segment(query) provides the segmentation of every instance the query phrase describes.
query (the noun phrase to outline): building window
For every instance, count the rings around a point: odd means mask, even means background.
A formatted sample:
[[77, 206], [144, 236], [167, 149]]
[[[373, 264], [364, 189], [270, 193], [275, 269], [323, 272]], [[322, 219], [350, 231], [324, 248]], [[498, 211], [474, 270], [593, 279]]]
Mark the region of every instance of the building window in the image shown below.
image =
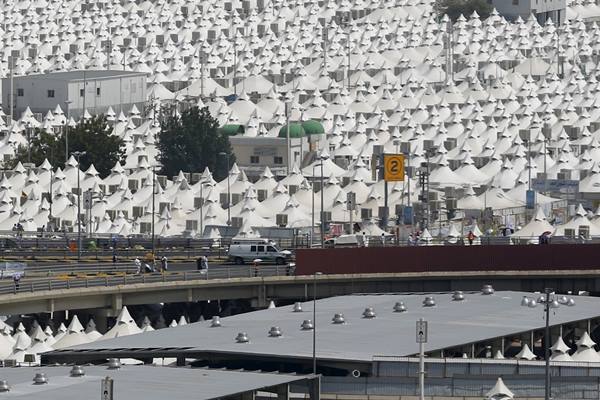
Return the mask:
[[283, 157], [279, 156], [275, 156], [274, 159], [274, 164], [278, 165], [282, 165], [283, 163]]
[[47, 97], [50, 98], [54, 98], [55, 96], [55, 91], [53, 90], [47, 90]]
[[19, 97], [23, 97], [24, 95], [24, 89], [22, 88], [18, 88], [17, 91], [17, 96]]
[[100, 88], [98, 86], [96, 89], [96, 95], [99, 96], [100, 96], [101, 92]]
[[80, 89], [80, 97], [84, 97], [85, 93], [85, 90], [84, 89]]
[[250, 156], [250, 163], [253, 164], [258, 164], [259, 162], [259, 156]]

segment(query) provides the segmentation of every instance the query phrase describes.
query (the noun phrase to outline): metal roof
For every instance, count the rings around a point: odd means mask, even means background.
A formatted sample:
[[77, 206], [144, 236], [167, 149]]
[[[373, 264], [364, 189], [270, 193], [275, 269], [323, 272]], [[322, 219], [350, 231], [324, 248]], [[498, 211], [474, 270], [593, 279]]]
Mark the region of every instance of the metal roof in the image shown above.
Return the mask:
[[34, 74], [14, 77], [15, 81], [19, 79], [41, 79], [48, 80], [71, 81], [83, 81], [83, 79], [90, 80], [112, 79], [138, 76], [146, 76], [146, 73], [132, 71], [112, 70], [86, 70], [84, 75], [84, 70], [78, 70], [74, 71], [54, 72], [43, 74]]
[[[321, 359], [369, 362], [377, 355], [408, 356], [418, 353], [415, 328], [416, 322], [421, 317], [429, 322], [428, 342], [425, 346], [426, 351], [438, 350], [544, 328], [543, 306], [532, 308], [520, 306], [524, 295], [536, 297], [539, 295], [522, 292], [502, 291], [489, 295], [465, 292], [463, 301], [453, 301], [453, 293], [433, 294], [395, 294], [339, 296], [317, 301], [316, 346], [317, 357]], [[312, 330], [301, 330], [303, 320], [312, 319], [312, 301], [302, 303], [303, 312], [293, 312], [293, 305], [221, 318], [221, 327], [211, 327], [211, 322], [207, 321], [77, 346], [62, 352], [86, 349], [85, 353], [106, 350], [116, 350], [124, 356], [132, 349], [164, 348], [181, 349], [181, 353], [231, 353], [289, 358], [312, 357]], [[575, 295], [576, 307], [562, 306], [551, 313], [551, 326], [593, 318], [600, 315], [600, 299]], [[394, 305], [400, 301], [404, 302], [408, 311], [394, 313]], [[364, 318], [363, 313], [367, 307], [373, 307], [376, 318]], [[272, 326], [280, 327], [281, 336], [271, 337], [268, 333]], [[235, 338], [241, 331], [247, 334], [248, 342], [238, 343]], [[435, 306], [424, 307], [423, 302], [428, 295], [435, 299]], [[346, 323], [333, 323], [332, 317], [342, 312]]]
[[[59, 367], [54, 366], [37, 368], [0, 368], [0, 379], [6, 380], [10, 388], [9, 392], [0, 393], [1, 398], [11, 398], [55, 400], [80, 400], [100, 397], [101, 380], [108, 376], [114, 379], [114, 399], [170, 400], [213, 399], [303, 380], [312, 376], [299, 376], [270, 373], [242, 372], [196, 368], [183, 368], [140, 366], [123, 366], [117, 370], [110, 370], [105, 366], [83, 366], [86, 375], [79, 377], [70, 377], [71, 367]], [[49, 383], [39, 385], [33, 384], [33, 378], [37, 372], [44, 372]]]

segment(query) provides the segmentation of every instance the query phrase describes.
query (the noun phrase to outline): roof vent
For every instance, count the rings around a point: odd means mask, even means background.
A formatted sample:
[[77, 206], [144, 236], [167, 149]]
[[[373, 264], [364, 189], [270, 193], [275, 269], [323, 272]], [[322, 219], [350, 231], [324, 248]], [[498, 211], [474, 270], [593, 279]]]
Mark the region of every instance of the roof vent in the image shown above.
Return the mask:
[[115, 358], [111, 358], [108, 362], [108, 369], [113, 370], [119, 369], [121, 366], [121, 364], [119, 360]]
[[576, 304], [574, 299], [573, 298], [569, 298], [566, 304], [566, 305], [570, 307], [575, 306], [575, 304]]
[[336, 313], [333, 318], [332, 320], [334, 324], [343, 324], [345, 323], [345, 319], [343, 313]]
[[537, 306], [537, 303], [535, 299], [531, 298], [529, 300], [528, 307], [533, 308]]
[[296, 302], [294, 305], [293, 310], [293, 312], [301, 312], [303, 311], [302, 306], [300, 302]]
[[49, 383], [45, 373], [41, 372], [39, 372], [35, 374], [33, 381], [35, 385], [40, 385]]
[[272, 337], [278, 337], [282, 336], [282, 333], [280, 328], [276, 326], [274, 326], [270, 328], [269, 332], [269, 336]]
[[10, 391], [10, 388], [7, 381], [5, 380], [0, 380], [0, 392], [6, 392]]
[[394, 312], [406, 312], [407, 310], [406, 306], [405, 306], [404, 302], [400, 301], [401, 302], [396, 302], [396, 304], [394, 306]]
[[490, 295], [494, 294], [495, 291], [492, 285], [484, 285], [481, 291], [482, 294], [485, 295]]
[[301, 328], [303, 330], [312, 330], [314, 327], [312, 321], [309, 319], [302, 321]]
[[453, 301], [462, 301], [466, 298], [465, 297], [462, 291], [455, 291], [452, 296]]
[[236, 338], [236, 342], [239, 343], [248, 343], [249, 341], [249, 339], [246, 333], [247, 332], [239, 332]]
[[81, 377], [85, 375], [85, 372], [82, 367], [78, 365], [74, 365], [71, 370], [70, 372], [70, 376], [73, 377]]
[[542, 295], [538, 297], [537, 302], [537, 303], [541, 303], [539, 304], [545, 303], [546, 300], [546, 296], [544, 295]]
[[521, 306], [529, 306], [530, 300], [527, 296], [523, 296], [522, 300], [521, 301]]
[[374, 307], [367, 307], [362, 314], [364, 318], [369, 319], [375, 318], [376, 316], [376, 314], [373, 308]]
[[221, 327], [221, 323], [220, 318], [219, 316], [213, 316], [212, 318], [211, 325], [209, 326], [214, 327]]
[[568, 303], [568, 299], [567, 296], [563, 295], [562, 295], [557, 298], [559, 299], [557, 299], [560, 304], [566, 304]]
[[423, 306], [426, 307], [432, 307], [436, 305], [435, 299], [431, 296], [427, 296], [423, 302]]

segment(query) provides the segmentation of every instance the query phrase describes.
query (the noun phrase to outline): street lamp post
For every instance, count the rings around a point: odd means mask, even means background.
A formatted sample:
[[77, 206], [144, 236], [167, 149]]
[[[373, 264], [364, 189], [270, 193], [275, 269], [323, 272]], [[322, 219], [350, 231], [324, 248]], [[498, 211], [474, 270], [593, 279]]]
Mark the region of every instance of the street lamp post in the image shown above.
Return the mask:
[[68, 132], [69, 134], [70, 109], [69, 106], [72, 102], [70, 100], [66, 100], [68, 101], [65, 101], [66, 109], [67, 114], [65, 122], [65, 165], [68, 161], [69, 155]]
[[231, 203], [230, 182], [230, 175], [229, 171], [230, 167], [230, 157], [229, 153], [224, 152], [220, 152], [219, 155], [221, 156], [225, 156], [227, 161], [227, 169], [226, 167], [227, 173], [227, 208], [228, 216], [227, 225], [230, 226], [231, 224]]
[[[313, 176], [312, 185], [312, 202], [311, 223], [311, 233], [310, 237], [311, 241], [311, 248], [313, 243], [314, 229], [315, 223], [314, 219], [315, 211], [315, 197], [314, 186], [315, 168], [320, 166], [322, 164], [314, 164], [312, 170], [312, 178]], [[322, 191], [322, 186], [321, 189]]]
[[152, 244], [151, 242], [152, 250], [152, 255], [154, 261], [155, 253], [155, 196], [156, 192], [155, 187], [156, 179], [155, 172], [155, 168], [153, 165], [152, 170], [152, 213], [151, 230]]
[[321, 213], [320, 211], [321, 219], [321, 248], [324, 248], [324, 236], [325, 222], [324, 201], [324, 191], [323, 166], [324, 160], [322, 159], [320, 164], [321, 174], [320, 178], [321, 194]]
[[313, 369], [313, 373], [315, 376], [317, 372], [316, 365], [316, 326], [317, 328], [316, 319], [316, 302], [317, 294], [316, 296], [317, 290], [317, 276], [323, 274], [320, 272], [315, 272], [313, 278], [313, 326], [312, 349], [313, 353], [312, 355]]
[[565, 296], [557, 296], [550, 287], [544, 290], [544, 295], [541, 295], [537, 300], [526, 296], [522, 299], [521, 306], [535, 308], [539, 303], [544, 305], [545, 324], [544, 345], [545, 371], [545, 389], [544, 400], [550, 400], [551, 391], [550, 358], [551, 353], [550, 348], [551, 347], [550, 340], [550, 326], [549, 322], [550, 316], [550, 309], [556, 309], [563, 305], [570, 307], [575, 306], [575, 302], [573, 298], [568, 298]]
[[78, 236], [77, 256], [79, 262], [81, 259], [81, 218], [80, 214], [81, 206], [81, 198], [80, 175], [80, 157], [87, 153], [84, 151], [76, 151], [71, 154], [77, 159], [77, 221], [78, 231], [77, 238]]

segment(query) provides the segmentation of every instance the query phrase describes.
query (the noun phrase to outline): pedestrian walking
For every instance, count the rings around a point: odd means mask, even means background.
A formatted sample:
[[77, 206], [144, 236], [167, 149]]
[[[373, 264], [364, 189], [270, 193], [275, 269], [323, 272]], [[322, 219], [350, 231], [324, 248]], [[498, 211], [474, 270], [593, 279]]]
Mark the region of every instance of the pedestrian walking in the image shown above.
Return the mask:
[[21, 274], [20, 272], [16, 272], [13, 274], [13, 278], [15, 289], [15, 291], [18, 291], [20, 286]]
[[204, 273], [208, 273], [208, 257], [205, 255], [204, 254], [201, 258], [201, 272]]
[[168, 261], [166, 256], [163, 256], [161, 259], [161, 270], [164, 272], [166, 272], [168, 268]]
[[467, 238], [469, 245], [473, 245], [473, 244], [475, 237], [474, 233], [471, 231], [469, 231], [467, 235]]
[[137, 258], [135, 258], [134, 263], [134, 264], [136, 268], [136, 274], [140, 274], [141, 272], [141, 261]]

